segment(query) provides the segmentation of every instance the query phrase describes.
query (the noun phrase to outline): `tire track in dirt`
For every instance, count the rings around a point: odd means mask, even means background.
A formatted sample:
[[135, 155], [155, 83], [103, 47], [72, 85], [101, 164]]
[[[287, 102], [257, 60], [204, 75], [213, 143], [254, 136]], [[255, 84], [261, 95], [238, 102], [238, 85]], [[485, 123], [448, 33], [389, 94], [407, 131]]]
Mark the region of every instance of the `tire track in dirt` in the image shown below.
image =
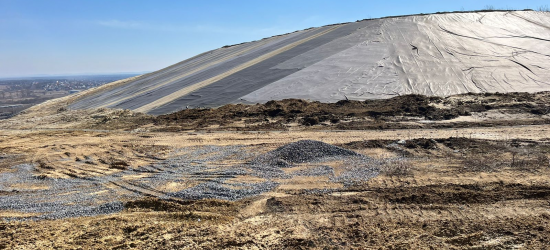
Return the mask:
[[160, 198], [167, 197], [169, 196], [165, 193], [161, 191], [148, 187], [141, 185], [134, 184], [127, 181], [110, 181], [109, 183], [121, 188], [135, 193], [141, 195], [151, 197], [156, 197]]

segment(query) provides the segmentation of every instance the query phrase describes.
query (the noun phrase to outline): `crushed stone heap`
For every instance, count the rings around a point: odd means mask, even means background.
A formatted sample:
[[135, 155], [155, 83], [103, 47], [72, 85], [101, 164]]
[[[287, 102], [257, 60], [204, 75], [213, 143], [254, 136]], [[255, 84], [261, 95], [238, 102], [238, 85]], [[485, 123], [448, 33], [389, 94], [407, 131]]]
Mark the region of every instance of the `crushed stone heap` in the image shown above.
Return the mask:
[[262, 164], [281, 167], [291, 167], [292, 164], [299, 163], [313, 162], [319, 160], [329, 157], [348, 156], [359, 156], [361, 155], [353, 151], [342, 148], [322, 142], [313, 140], [302, 140], [282, 146], [259, 157], [252, 161], [253, 164], [261, 163]]

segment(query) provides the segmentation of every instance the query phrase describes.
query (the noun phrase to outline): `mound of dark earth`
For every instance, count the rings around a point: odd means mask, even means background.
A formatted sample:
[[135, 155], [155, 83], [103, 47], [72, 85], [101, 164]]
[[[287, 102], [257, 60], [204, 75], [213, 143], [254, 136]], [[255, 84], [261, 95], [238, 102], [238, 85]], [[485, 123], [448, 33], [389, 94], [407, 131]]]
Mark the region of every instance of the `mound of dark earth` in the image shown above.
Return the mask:
[[252, 161], [252, 164], [258, 164], [281, 167], [291, 167], [292, 164], [299, 163], [313, 162], [319, 160], [329, 157], [348, 156], [359, 156], [361, 155], [353, 151], [318, 141], [310, 140], [303, 140], [285, 145], [258, 157]]

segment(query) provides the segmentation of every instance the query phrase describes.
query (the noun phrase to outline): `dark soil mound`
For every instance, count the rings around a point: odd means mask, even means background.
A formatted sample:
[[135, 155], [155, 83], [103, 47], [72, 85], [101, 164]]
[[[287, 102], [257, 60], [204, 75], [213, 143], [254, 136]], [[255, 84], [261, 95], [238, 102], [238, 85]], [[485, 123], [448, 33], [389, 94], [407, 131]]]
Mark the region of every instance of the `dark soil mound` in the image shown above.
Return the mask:
[[[549, 120], [542, 117], [534, 120], [509, 120], [482, 121], [478, 124], [470, 122], [406, 124], [399, 121], [406, 121], [410, 118], [432, 120], [447, 120], [462, 116], [468, 116], [473, 113], [491, 110], [514, 114], [524, 113], [541, 116], [550, 113], [550, 92], [531, 93], [511, 93], [501, 94], [497, 93], [467, 94], [444, 97], [413, 95], [398, 96], [388, 99], [380, 99], [360, 101], [344, 100], [333, 103], [312, 102], [298, 99], [290, 99], [271, 101], [264, 104], [247, 105], [243, 104], [230, 104], [214, 109], [188, 109], [169, 114], [148, 118], [147, 123], [152, 121], [155, 125], [168, 126], [161, 131], [177, 131], [207, 128], [212, 125], [220, 125], [216, 130], [261, 130], [286, 130], [294, 123], [309, 127], [335, 128], [341, 130], [383, 129], [437, 128], [483, 126], [502, 126], [548, 124]], [[240, 122], [244, 122], [245, 126], [241, 126]], [[115, 122], [121, 122], [119, 118]]]
[[366, 140], [362, 141], [353, 141], [342, 145], [344, 148], [353, 149], [378, 148], [385, 148], [390, 144], [395, 142], [395, 140]]
[[451, 137], [444, 139], [437, 139], [436, 141], [443, 144], [447, 147], [456, 150], [462, 150], [466, 149], [472, 152], [488, 152], [498, 150], [506, 150], [505, 146], [489, 140], [475, 139], [471, 139], [460, 137]]
[[404, 146], [411, 149], [421, 148], [424, 149], [437, 149], [436, 141], [432, 139], [418, 138], [419, 139], [407, 140]]
[[253, 164], [267, 164], [272, 166], [285, 167], [290, 167], [292, 163], [301, 163], [310, 162], [327, 157], [346, 156], [359, 156], [359, 154], [353, 151], [342, 148], [318, 141], [310, 140], [303, 140], [282, 146], [259, 157], [252, 161]]

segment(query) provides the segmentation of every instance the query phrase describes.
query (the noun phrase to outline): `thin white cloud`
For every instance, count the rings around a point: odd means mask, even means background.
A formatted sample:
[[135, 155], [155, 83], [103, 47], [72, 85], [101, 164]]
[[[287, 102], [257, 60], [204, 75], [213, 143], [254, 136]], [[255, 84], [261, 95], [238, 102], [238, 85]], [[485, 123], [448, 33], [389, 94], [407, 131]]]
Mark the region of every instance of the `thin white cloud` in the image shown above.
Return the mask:
[[301, 21], [302, 24], [310, 25], [312, 24], [316, 24], [320, 22], [321, 20], [322, 22], [322, 18], [321, 16], [313, 15], [315, 16], [310, 16]]
[[137, 21], [123, 21], [115, 19], [111, 20], [103, 20], [95, 22], [95, 24], [105, 27], [117, 29], [138, 30], [156, 31], [169, 32], [199, 32], [220, 33], [227, 32], [227, 29], [209, 26], [202, 25], [190, 26], [180, 26], [168, 24], [154, 24], [145, 22]]
[[148, 29], [151, 27], [148, 25], [140, 22], [130, 21], [122, 21], [114, 19], [113, 20], [109, 20], [97, 21], [96, 24], [103, 26], [112, 28], [129, 29]]
[[94, 24], [104, 27], [112, 28], [116, 29], [137, 30], [159, 31], [164, 32], [182, 32], [205, 33], [226, 34], [249, 35], [275, 35], [294, 31], [287, 28], [276, 27], [278, 26], [258, 29], [259, 28], [231, 27], [225, 27], [200, 24], [192, 26], [165, 24], [155, 24], [138, 21], [123, 21], [115, 19], [110, 20], [103, 20], [94, 22]]

